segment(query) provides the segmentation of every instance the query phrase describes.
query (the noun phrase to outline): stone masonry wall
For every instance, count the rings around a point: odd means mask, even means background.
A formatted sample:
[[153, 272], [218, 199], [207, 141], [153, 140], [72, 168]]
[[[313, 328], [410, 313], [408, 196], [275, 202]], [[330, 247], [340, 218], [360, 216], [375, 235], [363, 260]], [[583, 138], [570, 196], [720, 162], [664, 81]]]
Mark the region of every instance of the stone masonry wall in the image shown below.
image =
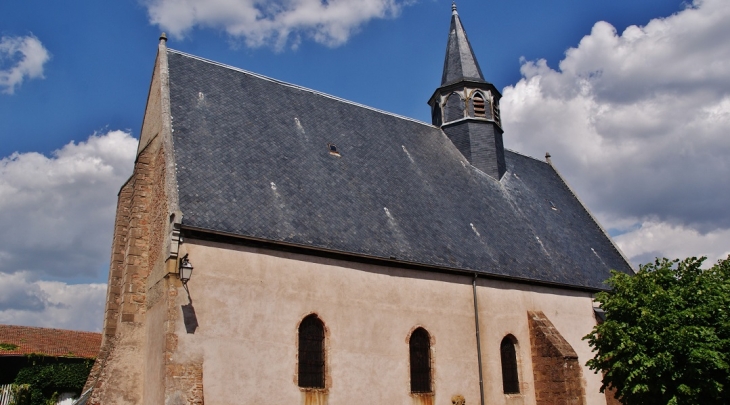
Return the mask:
[[188, 297], [180, 297], [178, 293], [181, 289], [181, 282], [176, 278], [170, 276], [167, 280], [167, 308], [165, 342], [165, 396], [167, 405], [203, 405], [203, 366], [202, 361], [178, 360], [178, 336], [176, 331], [181, 329], [179, 324], [183, 321], [179, 297], [187, 301]]
[[[149, 217], [149, 236], [147, 264], [148, 274], [157, 266], [164, 266], [165, 258], [163, 248], [168, 231], [168, 207], [165, 192], [165, 175], [164, 152], [160, 147], [156, 153], [155, 162], [155, 170], [151, 172], [150, 182], [151, 188]], [[149, 282], [145, 287], [149, 288]], [[155, 282], [158, 280], [149, 280]]]
[[99, 354], [96, 359], [84, 388], [84, 392], [92, 386], [99, 377], [102, 368], [107, 359], [113, 343], [118, 324], [120, 297], [122, 289], [122, 276], [124, 261], [124, 251], [126, 244], [129, 221], [132, 188], [131, 181], [127, 181], [121, 189], [118, 195], [118, 199], [112, 244], [112, 251], [110, 261], [110, 269], [108, 279], [108, 285], [103, 328], [103, 339]]
[[133, 186], [129, 180], [121, 189], [118, 198], [118, 203], [114, 231], [112, 253], [110, 261], [110, 269], [108, 285], [108, 295], [106, 305], [104, 325], [104, 337], [105, 339], [114, 337], [117, 328], [119, 312], [120, 298], [123, 286], [124, 256], [124, 252], [126, 248], [131, 208], [131, 199], [133, 191]]
[[580, 364], [576, 352], [557, 330], [543, 312], [539, 311], [534, 312], [530, 311], [528, 315], [536, 401], [536, 405], [585, 405], [584, 383]]
[[[180, 281], [171, 275], [177, 269], [176, 244], [173, 251], [170, 243], [172, 212], [177, 212], [170, 120], [166, 38], [162, 35], [159, 45], [133, 174], [120, 193], [115, 225], [107, 298], [103, 348], [85, 388], [95, 387], [89, 404], [125, 404], [160, 403], [164, 390], [164, 401], [169, 404], [202, 404], [202, 361], [193, 363], [176, 360], [176, 328], [180, 328], [181, 309], [177, 292], [182, 290]], [[176, 400], [172, 394], [180, 393], [182, 389], [186, 390], [181, 401]], [[152, 322], [147, 319], [149, 310]]]
[[132, 196], [131, 212], [128, 233], [128, 241], [125, 254], [124, 289], [121, 295], [121, 322], [129, 322], [142, 323], [146, 308], [145, 304], [146, 282], [146, 277], [149, 272], [150, 216], [151, 206], [150, 201], [152, 178], [155, 170], [153, 166], [154, 152], [146, 148], [138, 157], [135, 167], [133, 181], [134, 186]]
[[165, 166], [159, 143], [152, 143], [139, 154], [132, 176], [120, 193], [117, 219], [115, 231], [105, 325], [105, 336], [108, 341], [98, 364], [98, 380], [89, 378], [87, 385], [96, 385], [89, 404], [138, 404], [143, 394], [139, 388], [143, 379], [141, 350], [144, 340], [144, 323], [146, 308], [147, 277], [150, 267], [150, 247], [157, 245], [149, 240], [154, 228], [156, 234], [161, 233], [155, 228], [166, 227], [166, 223], [153, 224], [151, 220], [160, 208], [165, 212], [165, 207], [155, 207], [153, 201], [160, 206], [160, 200], [151, 198], [156, 194], [154, 183], [164, 176]]

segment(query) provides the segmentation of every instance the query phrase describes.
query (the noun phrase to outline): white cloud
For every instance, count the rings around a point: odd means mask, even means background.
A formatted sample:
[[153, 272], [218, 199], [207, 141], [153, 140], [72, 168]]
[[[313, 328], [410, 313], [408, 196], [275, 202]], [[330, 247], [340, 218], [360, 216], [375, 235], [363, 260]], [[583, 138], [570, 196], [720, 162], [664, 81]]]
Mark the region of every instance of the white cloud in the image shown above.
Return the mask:
[[42, 310], [48, 302], [48, 295], [40, 289], [38, 285], [28, 283], [26, 279], [27, 275], [21, 272], [11, 274], [6, 274], [0, 273], [0, 279], [2, 279], [2, 283], [0, 283], [0, 311], [7, 309], [28, 310], [33, 311]]
[[31, 275], [27, 273], [18, 273], [10, 274], [0, 273], [0, 323], [17, 325], [49, 327], [78, 330], [100, 331], [102, 327], [106, 290], [106, 284], [80, 284], [72, 285], [60, 282], [44, 281], [33, 280]]
[[71, 142], [48, 157], [38, 153], [15, 153], [0, 160], [0, 230], [0, 272], [11, 274], [20, 272], [57, 277], [94, 277], [105, 271], [108, 263], [118, 190], [132, 173], [137, 141], [127, 133], [120, 131], [111, 131], [105, 134], [91, 136], [84, 142]]
[[50, 55], [39, 40], [33, 35], [22, 37], [15, 37], [3, 36], [0, 40], [0, 89], [4, 93], [9, 94], [13, 94], [16, 88], [20, 86], [25, 79], [43, 78], [43, 72], [44, 64], [50, 59]]
[[259, 47], [265, 45], [272, 45], [279, 50], [290, 43], [293, 47], [297, 46], [303, 36], [328, 46], [336, 46], [345, 43], [351, 34], [371, 19], [392, 17], [397, 15], [403, 5], [410, 1], [385, 0], [211, 0], [144, 0], [150, 20], [173, 35], [181, 37], [195, 27], [203, 27], [223, 30], [234, 38], [242, 38], [248, 47]]
[[630, 231], [615, 238], [617, 243], [625, 254], [632, 258], [635, 265], [652, 262], [657, 257], [665, 257], [678, 258], [707, 256], [708, 258], [704, 265], [708, 268], [718, 260], [726, 258], [730, 253], [730, 229], [717, 230], [703, 234], [693, 229], [681, 226], [675, 226], [664, 223], [648, 220], [637, 229]]
[[[712, 259], [721, 256], [730, 244], [718, 236], [727, 235], [730, 228], [730, 160], [730, 46], [730, 2], [722, 0], [698, 0], [685, 10], [666, 18], [652, 20], [645, 27], [631, 26], [619, 35], [609, 23], [599, 21], [576, 48], [569, 49], [557, 70], [550, 68], [544, 60], [522, 62], [523, 78], [516, 85], [505, 88], [502, 104], [506, 143], [509, 147], [539, 157], [549, 150], [556, 166], [608, 228], [622, 228], [628, 223], [638, 223], [642, 226], [617, 239], [626, 245], [627, 253], [633, 259], [655, 252], [670, 257], [708, 254]], [[667, 237], [656, 237], [666, 231]]]

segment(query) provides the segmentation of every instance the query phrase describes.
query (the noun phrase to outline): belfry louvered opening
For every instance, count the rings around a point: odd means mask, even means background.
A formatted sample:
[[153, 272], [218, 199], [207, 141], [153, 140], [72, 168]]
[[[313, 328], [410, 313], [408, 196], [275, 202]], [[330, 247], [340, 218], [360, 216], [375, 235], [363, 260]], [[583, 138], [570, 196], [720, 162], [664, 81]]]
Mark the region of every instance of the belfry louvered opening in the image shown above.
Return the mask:
[[325, 388], [325, 341], [324, 326], [322, 322], [316, 315], [312, 314], [303, 319], [299, 327], [298, 339], [299, 343], [298, 372], [298, 386], [305, 388]]
[[431, 367], [430, 344], [430, 337], [427, 331], [422, 328], [417, 328], [411, 335], [409, 342], [410, 352], [410, 367], [411, 393], [428, 393], [432, 392], [431, 381]]
[[503, 384], [503, 392], [506, 394], [515, 394], [520, 392], [516, 355], [515, 344], [511, 336], [507, 336], [502, 341], [500, 347]]
[[486, 116], [486, 110], [485, 101], [483, 97], [479, 94], [478, 93], [473, 96], [472, 103], [473, 101], [474, 115], [476, 117], [480, 117], [485, 118]]

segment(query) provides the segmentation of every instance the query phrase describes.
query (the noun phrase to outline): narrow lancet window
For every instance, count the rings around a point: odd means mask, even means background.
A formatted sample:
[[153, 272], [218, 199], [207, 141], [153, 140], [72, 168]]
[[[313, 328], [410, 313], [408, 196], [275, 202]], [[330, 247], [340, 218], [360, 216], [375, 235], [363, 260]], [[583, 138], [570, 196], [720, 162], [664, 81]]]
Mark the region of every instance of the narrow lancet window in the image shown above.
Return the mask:
[[464, 113], [465, 107], [464, 102], [460, 96], [456, 93], [452, 93], [448, 98], [444, 107], [444, 114], [445, 118], [444, 121], [446, 123], [464, 118]]
[[298, 372], [298, 386], [305, 388], [325, 388], [325, 349], [324, 345], [325, 341], [324, 326], [321, 320], [314, 313], [303, 319], [299, 327], [298, 339], [299, 343]]
[[503, 390], [505, 394], [514, 394], [519, 393], [519, 382], [515, 347], [514, 338], [511, 336], [507, 336], [502, 341], [500, 346], [503, 384]]
[[428, 393], [432, 392], [431, 383], [431, 366], [430, 343], [430, 337], [428, 333], [425, 329], [419, 327], [412, 333], [409, 341], [410, 353], [410, 367], [411, 393]]

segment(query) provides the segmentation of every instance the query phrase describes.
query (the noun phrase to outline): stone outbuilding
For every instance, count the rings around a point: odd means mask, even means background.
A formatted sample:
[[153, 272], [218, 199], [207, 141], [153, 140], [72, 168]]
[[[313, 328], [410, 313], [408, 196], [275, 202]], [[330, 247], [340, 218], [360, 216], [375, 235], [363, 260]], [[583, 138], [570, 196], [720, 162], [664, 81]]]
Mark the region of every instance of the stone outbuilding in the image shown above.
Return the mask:
[[[605, 404], [610, 401], [600, 390], [601, 378], [584, 367], [592, 352], [583, 338], [596, 325], [592, 295], [604, 289], [611, 270], [633, 273], [626, 259], [550, 163], [504, 149], [499, 90], [485, 80], [454, 5], [441, 84], [430, 99], [431, 124], [406, 118], [167, 48], [166, 37], [160, 39], [133, 175], [120, 191], [114, 233], [102, 350], [86, 388], [93, 388], [92, 404], [450, 404]], [[192, 277], [184, 283], [178, 270], [192, 265]]]

